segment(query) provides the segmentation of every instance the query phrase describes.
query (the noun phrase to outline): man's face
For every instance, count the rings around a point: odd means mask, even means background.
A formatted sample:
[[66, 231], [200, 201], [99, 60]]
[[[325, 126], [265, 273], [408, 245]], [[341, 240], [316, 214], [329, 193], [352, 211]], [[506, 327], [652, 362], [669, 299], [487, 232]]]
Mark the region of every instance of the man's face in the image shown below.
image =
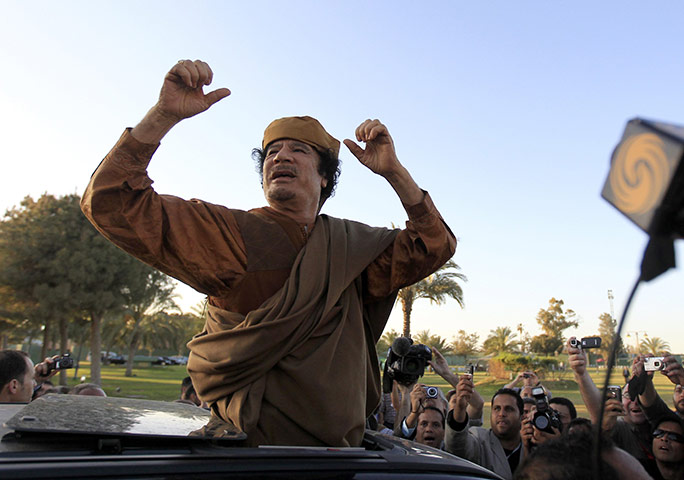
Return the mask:
[[645, 423], [647, 420], [642, 410], [637, 401], [629, 398], [628, 390], [626, 386], [623, 390], [622, 401], [626, 414], [624, 418], [625, 421], [631, 424], [638, 425]]
[[444, 438], [444, 434], [443, 419], [439, 412], [431, 409], [426, 409], [419, 417], [416, 432], [416, 442], [436, 448], [440, 448]]
[[675, 409], [680, 415], [684, 415], [684, 390], [682, 385], [676, 385], [673, 396], [673, 401]]
[[493, 401], [490, 421], [492, 430], [497, 437], [504, 438], [512, 438], [519, 433], [521, 425], [521, 417], [516, 400], [513, 396], [506, 394], [500, 394], [495, 397]]
[[536, 405], [532, 403], [524, 403], [523, 405], [525, 418], [526, 417], [532, 419], [533, 414], [536, 410]]
[[320, 156], [314, 148], [304, 142], [288, 139], [273, 141], [266, 149], [263, 167], [263, 188], [266, 198], [271, 206], [296, 201], [318, 205], [322, 188], [327, 185], [327, 181], [318, 171]]
[[674, 441], [670, 435], [666, 433], [659, 438], [654, 437], [652, 445], [653, 453], [656, 459], [662, 462], [669, 462], [676, 463], [684, 461], [684, 443], [680, 443], [684, 438], [684, 432], [678, 423], [669, 421], [665, 421], [658, 425], [656, 432], [660, 429], [660, 433], [667, 432], [678, 434], [680, 441]]
[[534, 396], [532, 392], [532, 387], [527, 386], [525, 387], [524, 387], [520, 390], [520, 394], [521, 398], [533, 398]]
[[563, 431], [566, 431], [571, 421], [571, 416], [569, 408], [565, 405], [558, 403], [550, 403], [551, 408], [557, 411], [560, 419], [563, 426]]

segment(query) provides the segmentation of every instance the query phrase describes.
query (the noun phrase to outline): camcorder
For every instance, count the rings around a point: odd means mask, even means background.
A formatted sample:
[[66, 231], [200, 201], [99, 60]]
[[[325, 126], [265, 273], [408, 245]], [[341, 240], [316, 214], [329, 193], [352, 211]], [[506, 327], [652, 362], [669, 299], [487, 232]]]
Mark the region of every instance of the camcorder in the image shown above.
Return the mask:
[[606, 397], [609, 399], [613, 398], [619, 400], [617, 401], [622, 401], [622, 389], [620, 386], [612, 385], [607, 387], [607, 393]]
[[546, 393], [543, 387], [535, 387], [531, 390], [535, 401], [536, 410], [533, 419], [533, 426], [539, 430], [554, 434], [554, 427], [560, 431], [562, 431], [562, 423], [557, 411], [550, 407]]
[[56, 359], [50, 364], [48, 364], [48, 373], [54, 370], [62, 370], [72, 368], [74, 365], [74, 361], [70, 354], [67, 353], [61, 356]]
[[601, 348], [601, 337], [585, 337], [580, 340], [574, 339], [570, 339], [570, 345], [576, 348], [584, 349]]
[[423, 375], [428, 362], [432, 360], [432, 351], [428, 346], [421, 344], [414, 344], [410, 338], [404, 337], [397, 337], [388, 351], [387, 359], [384, 366], [383, 377], [383, 393], [390, 393], [392, 390], [392, 384], [394, 380], [405, 386], [409, 386], [415, 383]]
[[664, 362], [664, 357], [646, 357], [644, 360], [644, 371], [655, 371], [662, 370], [666, 367], [666, 362]]

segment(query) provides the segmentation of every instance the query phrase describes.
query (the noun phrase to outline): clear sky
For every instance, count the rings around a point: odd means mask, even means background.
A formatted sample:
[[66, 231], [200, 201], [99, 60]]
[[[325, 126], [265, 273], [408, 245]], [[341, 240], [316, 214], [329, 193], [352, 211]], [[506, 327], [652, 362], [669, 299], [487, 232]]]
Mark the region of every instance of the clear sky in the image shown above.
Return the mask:
[[[600, 197], [611, 154], [630, 118], [643, 117], [684, 125], [684, 65], [681, 54], [683, 6], [682, 2], [592, 1], [300, 1], [102, 1], [0, 1], [0, 137], [2, 145], [0, 207], [4, 211], [28, 195], [82, 193], [93, 170], [127, 126], [134, 126], [155, 102], [165, 72], [179, 59], [203, 59], [213, 67], [215, 87], [227, 86], [234, 93], [204, 114], [181, 123], [164, 139], [149, 169], [158, 191], [244, 209], [265, 204], [250, 155], [270, 120], [289, 115], [315, 115], [336, 138], [348, 138], [365, 118], [379, 118], [390, 128], [400, 159], [435, 202], [460, 242], [454, 259], [469, 278], [464, 287], [466, 307], [462, 311], [453, 300], [438, 308], [420, 300], [413, 313], [413, 331], [427, 329], [450, 339], [459, 329], [479, 333], [482, 341], [494, 327], [523, 325], [534, 335], [539, 333], [534, 317], [551, 297], [561, 298], [580, 318], [579, 336], [596, 333], [599, 314], [611, 311], [607, 291], [613, 290], [615, 316], [620, 316], [637, 273], [647, 236]], [[336, 196], [328, 201], [323, 212], [384, 227], [404, 222], [405, 214], [389, 184], [366, 169], [343, 147], [343, 171]], [[684, 273], [679, 268], [640, 288], [624, 330], [664, 338], [677, 353], [684, 353]], [[197, 303], [202, 296], [183, 288], [185, 307]], [[387, 327], [401, 330], [401, 310], [397, 306]]]

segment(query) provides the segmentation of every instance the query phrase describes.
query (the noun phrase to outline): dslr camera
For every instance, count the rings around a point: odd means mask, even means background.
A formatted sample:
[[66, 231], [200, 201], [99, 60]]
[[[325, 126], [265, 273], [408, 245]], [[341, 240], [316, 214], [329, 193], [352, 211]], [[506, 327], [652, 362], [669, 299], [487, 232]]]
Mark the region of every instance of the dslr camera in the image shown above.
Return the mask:
[[52, 362], [52, 364], [48, 364], [48, 373], [54, 370], [62, 370], [74, 367], [74, 361], [69, 352], [64, 354], [64, 355], [59, 357]]
[[576, 339], [570, 339], [570, 345], [576, 348], [584, 349], [601, 348], [601, 337], [585, 337], [580, 340]]
[[553, 428], [555, 427], [560, 431], [562, 431], [562, 423], [557, 411], [550, 407], [547, 396], [543, 387], [533, 387], [532, 392], [535, 401], [536, 409], [533, 419], [533, 426], [539, 430], [554, 434]]
[[662, 370], [666, 367], [666, 362], [664, 362], [664, 357], [646, 357], [644, 360], [644, 371], [655, 371]]
[[383, 373], [383, 393], [390, 393], [392, 389], [392, 385], [393, 379], [405, 386], [409, 386], [415, 383], [424, 373], [428, 361], [432, 361], [432, 352], [430, 348], [423, 344], [414, 344], [410, 338], [404, 337], [398, 337], [393, 343], [389, 350]]

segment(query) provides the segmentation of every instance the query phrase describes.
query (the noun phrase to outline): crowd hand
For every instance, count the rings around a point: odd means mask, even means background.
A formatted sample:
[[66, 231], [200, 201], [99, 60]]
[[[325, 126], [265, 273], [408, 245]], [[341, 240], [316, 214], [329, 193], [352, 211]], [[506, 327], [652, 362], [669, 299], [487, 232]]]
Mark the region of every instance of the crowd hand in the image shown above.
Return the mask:
[[43, 362], [39, 363], [34, 366], [34, 378], [37, 383], [41, 383], [56, 375], [58, 371], [53, 368], [54, 362], [61, 356], [56, 355], [52, 357], [46, 357]]
[[604, 411], [602, 426], [603, 431], [611, 432], [614, 427], [616, 423], [619, 416], [625, 416], [625, 411], [622, 402], [614, 398], [611, 398], [606, 401]]
[[360, 142], [365, 142], [365, 150], [351, 139], [345, 139], [344, 143], [354, 156], [363, 164], [372, 171], [377, 174], [385, 177], [397, 172], [401, 165], [396, 155], [393, 141], [386, 126], [376, 119], [372, 120], [369, 119], [360, 124], [355, 131], [356, 140]]
[[664, 360], [665, 366], [663, 370], [662, 369], [662, 374], [668, 377], [671, 382], [676, 385], [680, 385], [684, 384], [684, 369], [674, 356], [667, 353], [664, 357], [663, 362]]
[[215, 103], [231, 94], [228, 88], [220, 88], [205, 94], [202, 88], [211, 84], [213, 79], [213, 73], [208, 64], [200, 60], [180, 60], [165, 76], [158, 102], [155, 106], [158, 113], [177, 122], [205, 111]]
[[522, 442], [525, 449], [528, 454], [530, 449], [534, 444], [533, 440], [535, 427], [534, 427], [530, 416], [525, 415], [522, 420], [520, 433]]
[[417, 383], [413, 387], [410, 393], [411, 414], [419, 414], [425, 403], [427, 399], [425, 389], [426, 385]]
[[569, 342], [577, 337], [570, 337], [567, 342], [568, 362], [571, 368], [576, 374], [581, 376], [585, 374], [586, 372], [587, 359], [585, 354], [580, 347], [573, 347]]
[[458, 377], [452, 372], [448, 365], [446, 360], [442, 354], [433, 346], [432, 349], [433, 359], [428, 362], [435, 372], [454, 387], [458, 381]]
[[466, 417], [466, 410], [471, 398], [473, 394], [474, 386], [469, 374], [465, 374], [460, 377], [456, 387], [456, 394], [452, 395], [449, 401], [449, 408], [454, 411], [453, 416], [455, 421], [460, 422], [464, 422]]
[[650, 371], [645, 371], [644, 366], [644, 362], [646, 358], [654, 356], [651, 354], [642, 355], [640, 354], [635, 356], [633, 360], [632, 367], [633, 377], [641, 377], [645, 372], [648, 377], [651, 381], [654, 372]]
[[529, 371], [521, 372], [518, 376], [523, 380], [523, 386], [527, 387], [528, 386], [535, 386], [540, 383], [539, 379], [535, 372]]
[[534, 430], [532, 441], [534, 445], [539, 445], [551, 439], [557, 438], [561, 436], [561, 431], [554, 427], [552, 427], [553, 433], [537, 429], [533, 427], [533, 432]]

